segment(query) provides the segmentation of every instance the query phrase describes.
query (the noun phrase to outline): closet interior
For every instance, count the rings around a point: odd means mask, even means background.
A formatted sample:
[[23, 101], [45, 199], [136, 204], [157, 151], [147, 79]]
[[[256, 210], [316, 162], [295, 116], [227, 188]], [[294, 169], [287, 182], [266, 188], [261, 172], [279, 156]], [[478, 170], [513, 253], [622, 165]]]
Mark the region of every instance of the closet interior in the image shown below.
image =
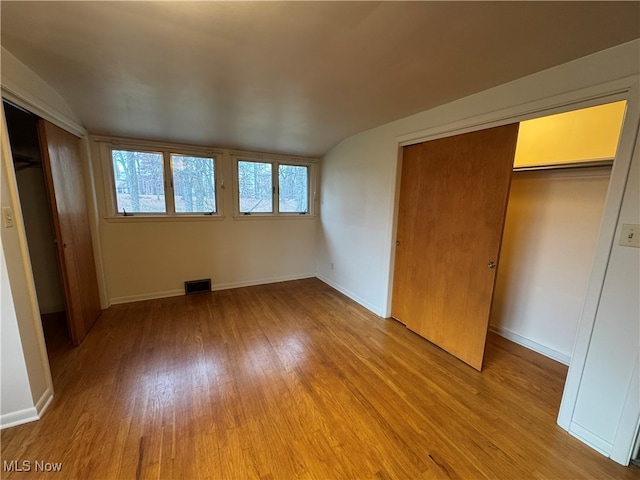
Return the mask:
[[568, 365], [570, 360], [588, 280], [611, 173], [627, 102], [621, 101], [521, 122], [518, 137], [512, 182], [507, 210], [500, 260], [489, 328], [510, 339]]
[[31, 113], [5, 101], [3, 103], [22, 213], [39, 308], [47, 344], [54, 342], [69, 342], [65, 312], [65, 299], [61, 280], [53, 221], [43, 166], [37, 127], [38, 117]]

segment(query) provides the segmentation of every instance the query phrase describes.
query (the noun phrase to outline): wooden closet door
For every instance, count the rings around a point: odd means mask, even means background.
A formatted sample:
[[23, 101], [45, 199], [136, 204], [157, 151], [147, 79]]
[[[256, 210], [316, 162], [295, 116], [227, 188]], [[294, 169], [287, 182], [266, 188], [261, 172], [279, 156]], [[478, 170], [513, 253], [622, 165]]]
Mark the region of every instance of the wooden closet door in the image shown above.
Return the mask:
[[503, 126], [404, 147], [403, 153], [392, 303], [392, 316], [405, 324], [409, 328], [478, 370], [482, 368], [485, 345], [516, 145], [518, 124]]
[[70, 133], [44, 120], [38, 120], [38, 131], [43, 160], [43, 166], [52, 212], [65, 300], [67, 323], [73, 345], [79, 345], [97, 319], [101, 311], [97, 284], [97, 280], [85, 193], [82, 164], [79, 153], [79, 139]]

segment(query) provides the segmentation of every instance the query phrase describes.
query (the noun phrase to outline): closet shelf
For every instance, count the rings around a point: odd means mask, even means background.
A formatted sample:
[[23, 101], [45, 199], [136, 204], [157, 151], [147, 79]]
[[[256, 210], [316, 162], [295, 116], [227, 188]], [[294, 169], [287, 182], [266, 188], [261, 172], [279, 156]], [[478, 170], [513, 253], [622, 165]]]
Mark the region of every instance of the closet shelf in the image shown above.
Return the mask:
[[550, 164], [535, 165], [514, 167], [513, 171], [516, 172], [530, 171], [551, 170], [566, 169], [595, 167], [612, 166], [615, 159], [601, 159], [599, 160], [579, 161], [573, 162]]

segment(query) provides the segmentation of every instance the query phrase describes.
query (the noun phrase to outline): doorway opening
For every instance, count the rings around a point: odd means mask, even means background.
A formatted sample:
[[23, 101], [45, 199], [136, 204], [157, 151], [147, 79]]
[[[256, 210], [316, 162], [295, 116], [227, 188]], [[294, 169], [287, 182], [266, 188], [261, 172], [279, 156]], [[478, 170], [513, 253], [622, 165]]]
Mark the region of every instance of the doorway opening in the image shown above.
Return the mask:
[[44, 172], [37, 127], [38, 116], [3, 100], [6, 121], [24, 224], [37, 297], [47, 349], [62, 347], [72, 344], [67, 326], [65, 298], [61, 278], [51, 206]]

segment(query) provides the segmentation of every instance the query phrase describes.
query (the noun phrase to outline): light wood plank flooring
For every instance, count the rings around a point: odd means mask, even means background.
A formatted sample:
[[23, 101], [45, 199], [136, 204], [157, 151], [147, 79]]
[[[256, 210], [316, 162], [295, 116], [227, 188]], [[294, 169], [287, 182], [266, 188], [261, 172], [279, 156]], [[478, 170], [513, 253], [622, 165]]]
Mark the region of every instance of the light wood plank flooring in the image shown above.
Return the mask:
[[[141, 478], [283, 479], [302, 478], [326, 479], [387, 478], [414, 479], [639, 479], [637, 467], [622, 467], [596, 453], [563, 431], [555, 423], [567, 367], [490, 334], [484, 370], [480, 374], [395, 322], [379, 318], [316, 279], [312, 279], [115, 306], [106, 310], [81, 347], [73, 349], [56, 338], [49, 339], [56, 397], [41, 421], [2, 431], [2, 461], [32, 461], [32, 472], [2, 472], [2, 478], [126, 479]], [[34, 472], [34, 461], [62, 462], [62, 473]]]

